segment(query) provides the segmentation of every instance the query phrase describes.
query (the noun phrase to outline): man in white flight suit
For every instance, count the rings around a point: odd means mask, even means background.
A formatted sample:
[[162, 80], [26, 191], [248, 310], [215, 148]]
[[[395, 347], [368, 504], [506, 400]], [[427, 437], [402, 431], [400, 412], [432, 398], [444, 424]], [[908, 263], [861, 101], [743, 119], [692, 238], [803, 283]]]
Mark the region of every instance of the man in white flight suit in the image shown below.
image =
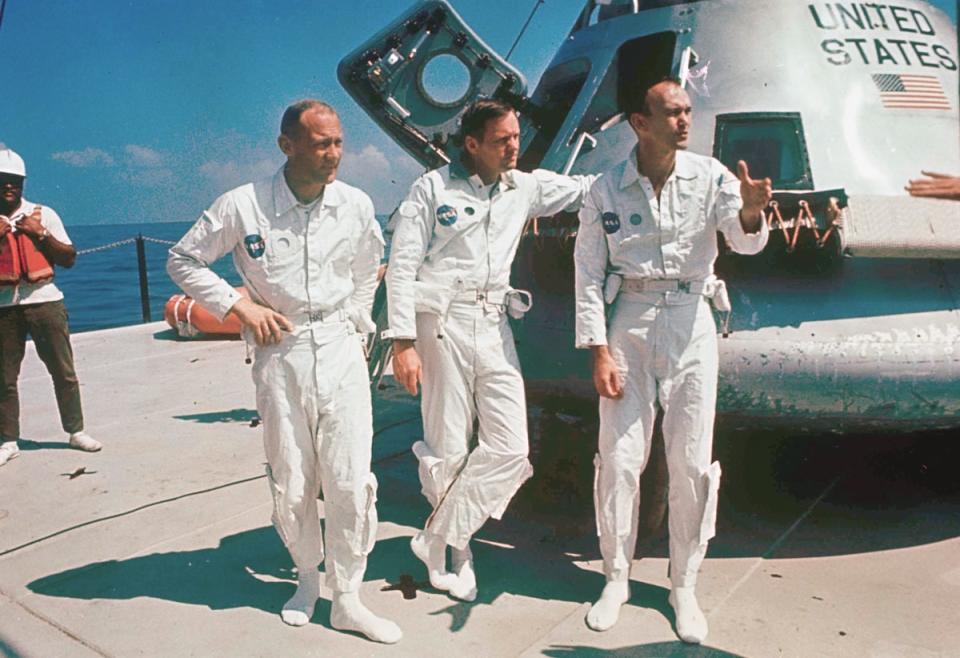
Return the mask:
[[[384, 334], [394, 340], [393, 374], [414, 396], [421, 382], [424, 440], [415, 444], [423, 493], [434, 508], [423, 529], [410, 543], [416, 555], [426, 564], [432, 585], [462, 600], [474, 600], [477, 586], [468, 542], [490, 516], [499, 520], [516, 491], [530, 475], [524, 386], [507, 313], [518, 316], [530, 308], [530, 294], [509, 288], [510, 268], [528, 218], [578, 209], [593, 178], [562, 176], [542, 169], [529, 174], [515, 169], [519, 148], [519, 126], [516, 111], [502, 102], [485, 98], [472, 104], [461, 117], [462, 161], [428, 173], [416, 180], [400, 209], [386, 277], [390, 329]], [[479, 420], [479, 446], [468, 450], [475, 419]], [[446, 547], [451, 546], [453, 574], [446, 570]]]
[[[284, 113], [278, 144], [288, 161], [274, 176], [235, 189], [220, 197], [170, 252], [167, 271], [174, 281], [219, 319], [232, 312], [243, 322], [245, 339], [257, 342], [253, 370], [258, 410], [263, 420], [268, 479], [274, 501], [273, 522], [299, 571], [297, 593], [283, 606], [282, 619], [295, 627], [310, 622], [319, 593], [319, 565], [326, 549], [326, 583], [334, 591], [330, 622], [334, 628], [361, 633], [376, 641], [393, 644], [403, 635], [396, 624], [376, 616], [361, 603], [358, 592], [376, 535], [376, 479], [371, 472], [372, 410], [363, 343], [366, 333], [375, 330], [370, 315], [384, 243], [371, 200], [360, 190], [335, 180], [344, 142], [339, 117], [330, 105], [307, 99], [290, 106]], [[208, 266], [229, 251], [251, 297], [243, 298]], [[317, 501], [322, 490], [326, 530], [321, 537]]]
[[[593, 351], [593, 380], [600, 397], [600, 424], [595, 497], [598, 531], [607, 585], [585, 619], [592, 629], [604, 631], [616, 623], [621, 605], [629, 599], [629, 572], [636, 543], [640, 476], [649, 456], [657, 402], [664, 410], [663, 431], [669, 476], [670, 602], [675, 611], [677, 633], [685, 642], [702, 642], [708, 625], [693, 593], [697, 574], [713, 534], [720, 469], [711, 459], [718, 367], [716, 327], [708, 299], [720, 310], [730, 310], [725, 287], [712, 273], [718, 251], [716, 232], [721, 231], [734, 251], [747, 254], [760, 252], [767, 242], [767, 227], [761, 212], [771, 199], [771, 181], [750, 179], [746, 164], [739, 162], [737, 178], [715, 159], [685, 152], [691, 126], [690, 98], [675, 80], [665, 80], [643, 88], [624, 108], [639, 143], [630, 156], [599, 179], [581, 210], [575, 250], [576, 280], [576, 344]], [[605, 314], [607, 304], [611, 304], [608, 325]]]

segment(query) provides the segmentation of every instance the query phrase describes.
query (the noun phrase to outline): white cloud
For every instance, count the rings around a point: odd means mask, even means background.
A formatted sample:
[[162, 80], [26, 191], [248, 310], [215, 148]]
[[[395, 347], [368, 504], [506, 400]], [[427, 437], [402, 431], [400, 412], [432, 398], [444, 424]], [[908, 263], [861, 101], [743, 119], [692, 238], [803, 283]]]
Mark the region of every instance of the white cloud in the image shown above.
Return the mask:
[[174, 181], [175, 177], [172, 170], [165, 168], [142, 168], [140, 169], [132, 168], [119, 172], [120, 179], [134, 185], [150, 188], [157, 188]]
[[375, 145], [367, 145], [359, 151], [345, 151], [338, 174], [340, 179], [365, 191], [373, 201], [377, 212], [385, 214], [391, 212], [407, 193], [410, 184], [414, 178], [422, 173], [422, 167], [396, 147], [397, 154], [389, 157]]
[[52, 154], [52, 159], [63, 162], [69, 165], [82, 168], [92, 167], [99, 164], [110, 166], [114, 164], [114, 158], [108, 153], [100, 149], [91, 147], [80, 150], [76, 150], [57, 152]]
[[134, 166], [145, 168], [153, 168], [161, 166], [166, 158], [159, 152], [147, 147], [134, 144], [129, 144], [125, 147], [128, 163]]
[[250, 182], [272, 175], [280, 165], [281, 158], [276, 156], [270, 156], [263, 150], [250, 152], [247, 157], [222, 161], [218, 160], [205, 161], [199, 168], [200, 174], [206, 178], [218, 194], [242, 184]]

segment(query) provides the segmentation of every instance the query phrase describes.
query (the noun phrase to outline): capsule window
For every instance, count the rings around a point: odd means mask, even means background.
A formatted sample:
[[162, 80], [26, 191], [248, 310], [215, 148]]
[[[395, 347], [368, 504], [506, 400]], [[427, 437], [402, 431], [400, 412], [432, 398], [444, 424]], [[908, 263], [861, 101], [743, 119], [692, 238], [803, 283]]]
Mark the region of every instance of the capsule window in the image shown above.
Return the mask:
[[800, 113], [740, 113], [717, 115], [714, 145], [714, 156], [730, 169], [735, 172], [737, 163], [741, 159], [747, 162], [752, 177], [771, 177], [775, 189], [790, 190], [813, 189], [814, 186]]

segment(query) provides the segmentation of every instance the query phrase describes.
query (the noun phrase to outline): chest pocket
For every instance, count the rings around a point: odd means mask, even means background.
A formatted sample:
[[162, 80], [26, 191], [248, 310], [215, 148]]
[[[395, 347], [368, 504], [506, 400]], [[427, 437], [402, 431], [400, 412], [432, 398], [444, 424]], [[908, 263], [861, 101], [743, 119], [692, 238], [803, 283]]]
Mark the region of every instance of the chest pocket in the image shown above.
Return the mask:
[[[633, 254], [632, 260], [646, 260], [647, 256], [642, 252], [659, 245], [659, 228], [652, 214], [646, 214], [635, 204], [619, 205], [615, 208], [616, 219], [609, 216], [602, 218], [604, 229], [607, 234], [608, 241], [611, 254]], [[612, 233], [608, 232], [614, 225], [617, 229]]]
[[266, 264], [267, 273], [270, 278], [281, 277], [293, 269], [304, 267], [304, 239], [302, 235], [287, 228], [274, 228], [268, 232], [266, 240]]
[[430, 246], [430, 250], [438, 250], [451, 243], [458, 243], [482, 227], [481, 220], [487, 208], [482, 208], [475, 204], [442, 204], [435, 209], [435, 222]]
[[681, 240], [689, 240], [702, 235], [706, 227], [706, 199], [702, 193], [697, 187], [695, 179], [678, 179], [676, 183], [677, 195], [676, 200], [677, 206], [675, 210], [678, 223], [678, 233]]

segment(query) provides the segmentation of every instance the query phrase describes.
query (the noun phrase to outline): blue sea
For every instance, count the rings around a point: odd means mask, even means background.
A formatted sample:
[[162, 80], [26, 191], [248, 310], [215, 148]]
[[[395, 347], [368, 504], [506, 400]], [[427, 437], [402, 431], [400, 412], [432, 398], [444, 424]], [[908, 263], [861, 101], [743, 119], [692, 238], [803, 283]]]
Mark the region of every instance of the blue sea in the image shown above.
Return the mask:
[[[136, 244], [132, 243], [79, 255], [73, 269], [56, 268], [55, 282], [64, 294], [72, 333], [137, 324], [143, 322], [142, 318]], [[192, 222], [66, 226], [67, 232], [78, 251], [99, 247], [142, 235], [146, 238], [172, 243], [180, 239], [191, 226]], [[164, 305], [169, 297], [180, 292], [165, 272], [168, 245], [147, 240], [145, 246], [150, 306], [153, 321], [163, 320]], [[241, 285], [240, 276], [236, 273], [231, 257], [227, 255], [214, 264], [213, 269], [235, 287]], [[378, 217], [382, 225], [385, 217]]]

